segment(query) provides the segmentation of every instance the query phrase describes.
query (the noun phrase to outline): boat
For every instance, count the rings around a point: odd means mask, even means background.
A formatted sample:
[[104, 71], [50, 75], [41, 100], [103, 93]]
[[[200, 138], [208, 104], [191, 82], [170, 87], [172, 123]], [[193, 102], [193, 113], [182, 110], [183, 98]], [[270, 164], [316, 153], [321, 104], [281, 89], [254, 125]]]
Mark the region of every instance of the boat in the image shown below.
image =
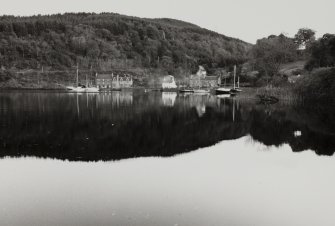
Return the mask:
[[77, 86], [67, 86], [66, 89], [73, 92], [99, 92], [99, 88], [95, 87], [88, 87], [87, 76], [86, 79], [86, 86], [82, 85], [79, 84], [79, 78], [78, 80], [79, 70], [78, 66], [77, 64], [76, 78], [76, 82]]
[[77, 87], [71, 86], [67, 86], [66, 89], [70, 91], [77, 92], [85, 92], [85, 88], [82, 86], [75, 86]]
[[95, 87], [86, 87], [85, 90], [85, 92], [92, 92], [90, 93], [95, 92], [99, 92], [99, 88]]
[[[224, 86], [222, 87], [220, 87], [215, 90], [215, 94], [218, 95], [224, 94], [228, 94], [228, 95], [232, 93], [232, 88], [230, 88], [226, 87], [226, 76], [224, 79]], [[235, 84], [235, 81], [234, 82]]]
[[67, 86], [66, 89], [73, 92], [88, 92], [92, 93], [95, 92], [99, 92], [99, 88], [95, 87], [91, 87], [79, 86], [76, 87], [72, 86]]
[[235, 94], [235, 95], [240, 92], [242, 92], [242, 91], [239, 86], [239, 78], [238, 76], [238, 80], [237, 84], [238, 82], [237, 88], [235, 83], [236, 71], [236, 64], [234, 67], [234, 82], [233, 87], [230, 91], [231, 94]]
[[217, 95], [224, 94], [230, 94], [231, 90], [232, 89], [228, 88], [220, 87], [221, 88], [217, 88], [215, 91], [215, 92]]
[[243, 91], [239, 88], [232, 88], [231, 90], [230, 88], [230, 93], [235, 93], [236, 94], [240, 92], [241, 92]]
[[194, 90], [193, 89], [189, 89], [185, 88], [186, 89], [180, 89], [179, 92], [184, 93], [194, 93]]
[[194, 89], [193, 92], [196, 93], [205, 94], [206, 93], [210, 93], [210, 90], [200, 89]]

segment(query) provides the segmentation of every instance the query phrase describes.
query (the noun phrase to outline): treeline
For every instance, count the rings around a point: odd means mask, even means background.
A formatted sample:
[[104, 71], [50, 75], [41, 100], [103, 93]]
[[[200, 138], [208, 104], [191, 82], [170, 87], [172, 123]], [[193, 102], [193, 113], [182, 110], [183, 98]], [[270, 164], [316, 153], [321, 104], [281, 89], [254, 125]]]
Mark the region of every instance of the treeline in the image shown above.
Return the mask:
[[315, 68], [326, 67], [334, 67], [335, 65], [335, 35], [333, 34], [324, 34], [323, 37], [314, 42], [313, 42], [308, 46], [307, 50], [310, 54], [309, 59], [306, 65], [306, 69], [311, 70]]
[[[318, 39], [315, 38], [315, 31], [308, 28], [300, 28], [294, 37], [288, 37], [283, 34], [277, 35], [271, 35], [265, 38], [259, 39], [256, 44], [251, 49], [249, 53], [249, 61], [244, 66], [245, 73], [244, 74], [245, 79], [253, 83], [253, 84], [262, 86], [267, 85], [281, 86], [288, 82], [288, 76], [314, 74], [312, 75], [321, 74], [312, 72], [313, 70], [324, 67], [335, 67], [335, 34], [326, 34], [322, 37]], [[282, 72], [286, 70], [286, 74]]]
[[79, 63], [81, 68], [100, 70], [109, 70], [115, 68], [159, 68], [169, 73], [177, 71], [195, 71], [199, 65], [203, 65], [208, 70], [219, 67], [223, 67], [244, 62], [247, 58], [247, 52], [251, 45], [240, 40], [231, 38], [199, 27], [195, 25], [181, 21], [169, 19], [144, 19], [109, 13], [96, 14], [92, 13], [69, 13], [56, 15], [24, 17], [4, 16], [0, 17], [0, 66], [4, 69], [34, 69], [47, 68], [60, 70], [72, 68]]

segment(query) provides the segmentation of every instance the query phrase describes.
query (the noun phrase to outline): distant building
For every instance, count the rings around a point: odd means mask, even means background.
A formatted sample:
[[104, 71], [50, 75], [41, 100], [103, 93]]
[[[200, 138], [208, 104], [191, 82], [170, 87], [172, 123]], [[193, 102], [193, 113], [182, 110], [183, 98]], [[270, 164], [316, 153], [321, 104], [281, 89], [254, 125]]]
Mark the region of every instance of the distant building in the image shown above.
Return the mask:
[[189, 82], [189, 86], [193, 88], [195, 87], [199, 87], [208, 88], [216, 87], [221, 83], [221, 79], [220, 76], [207, 76], [207, 73], [205, 69], [201, 66], [199, 66], [199, 70], [198, 71], [195, 75], [191, 75], [190, 78]]
[[115, 88], [129, 88], [133, 87], [133, 80], [131, 76], [125, 74], [121, 75], [118, 74], [116, 75], [112, 74], [97, 74], [96, 79], [96, 85], [100, 88], [110, 89]]
[[163, 78], [162, 87], [164, 89], [173, 89], [177, 88], [176, 82], [174, 76], [170, 75], [166, 76]]

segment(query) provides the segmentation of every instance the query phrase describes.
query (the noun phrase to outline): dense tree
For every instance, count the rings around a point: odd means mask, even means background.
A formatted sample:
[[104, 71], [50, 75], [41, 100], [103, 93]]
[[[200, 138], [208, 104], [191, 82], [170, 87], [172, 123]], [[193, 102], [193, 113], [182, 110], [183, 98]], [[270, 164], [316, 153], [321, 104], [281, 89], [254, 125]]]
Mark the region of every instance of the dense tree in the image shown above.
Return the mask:
[[268, 38], [264, 38], [257, 41], [256, 45], [251, 50], [253, 64], [255, 69], [259, 71], [261, 76], [263, 76], [268, 80], [274, 76], [278, 75], [279, 70], [281, 65], [296, 60], [296, 53], [297, 45], [294, 40], [285, 36], [282, 34], [278, 36], [269, 36]]
[[169, 19], [144, 19], [109, 13], [96, 14], [86, 13], [67, 13], [58, 15], [23, 17], [5, 16], [0, 17], [0, 66], [16, 69], [40, 67], [42, 65], [57, 69], [72, 68], [79, 60], [84, 68], [90, 68], [93, 61], [95, 66], [110, 69], [117, 66], [127, 69], [131, 67], [154, 68], [160, 67], [175, 70], [179, 68], [195, 70], [199, 64], [203, 64], [208, 68], [228, 66], [232, 64], [244, 62], [247, 58], [247, 53], [251, 45], [242, 41], [227, 37], [186, 22]]
[[309, 60], [307, 64], [306, 63], [306, 68], [310, 70], [314, 68], [323, 67], [334, 67], [335, 65], [335, 35], [333, 34], [324, 34], [323, 37], [314, 42], [313, 43], [310, 48], [311, 55]]
[[315, 31], [312, 30], [308, 28], [300, 28], [294, 38], [297, 44], [301, 47], [307, 48], [314, 40], [315, 42]]

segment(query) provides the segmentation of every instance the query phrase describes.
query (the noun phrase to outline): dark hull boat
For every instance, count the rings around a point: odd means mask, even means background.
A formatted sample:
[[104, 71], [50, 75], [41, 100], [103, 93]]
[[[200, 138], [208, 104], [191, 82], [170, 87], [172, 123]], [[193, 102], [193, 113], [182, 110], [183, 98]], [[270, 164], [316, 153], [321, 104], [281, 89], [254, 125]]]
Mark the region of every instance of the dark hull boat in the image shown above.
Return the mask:
[[182, 93], [192, 93], [195, 91], [191, 89], [180, 89], [179, 92]]
[[240, 88], [232, 88], [231, 90], [230, 88], [230, 93], [232, 93], [236, 94], [242, 91]]

